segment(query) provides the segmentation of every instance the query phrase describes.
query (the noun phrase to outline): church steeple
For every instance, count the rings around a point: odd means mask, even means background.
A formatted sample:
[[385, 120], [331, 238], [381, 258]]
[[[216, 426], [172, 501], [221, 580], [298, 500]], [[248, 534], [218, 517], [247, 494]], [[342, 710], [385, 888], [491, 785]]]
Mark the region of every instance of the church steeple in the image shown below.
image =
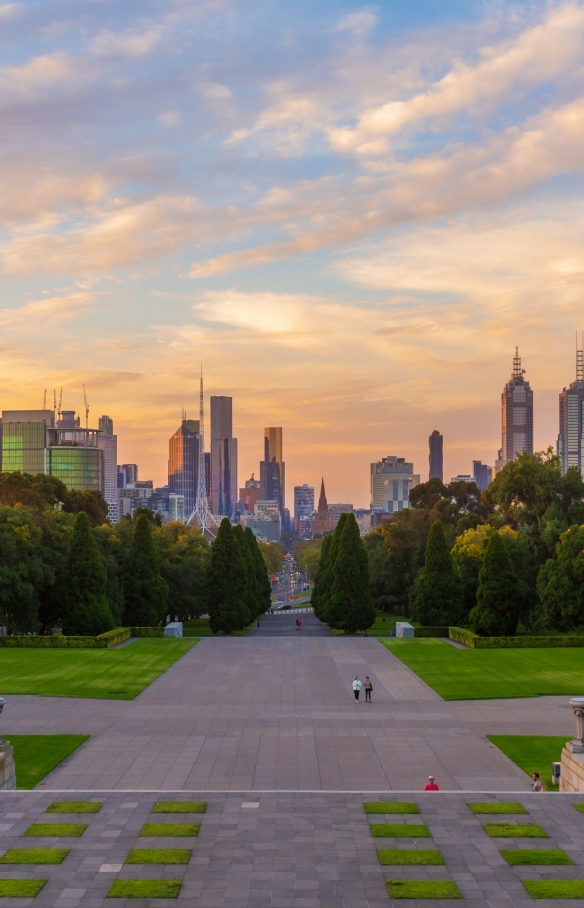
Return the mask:
[[319, 495], [318, 511], [319, 515], [326, 514], [328, 517], [328, 505], [325, 491], [324, 482], [324, 478], [322, 478], [320, 496]]

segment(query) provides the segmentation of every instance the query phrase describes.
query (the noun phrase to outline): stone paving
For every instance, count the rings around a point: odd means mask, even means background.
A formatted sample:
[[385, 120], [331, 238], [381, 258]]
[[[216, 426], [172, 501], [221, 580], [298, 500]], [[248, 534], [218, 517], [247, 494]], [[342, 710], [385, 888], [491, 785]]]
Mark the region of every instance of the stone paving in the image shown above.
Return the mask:
[[[0, 792], [0, 855], [10, 848], [70, 848], [70, 852], [60, 865], [0, 865], [0, 879], [43, 879], [48, 881], [37, 898], [9, 899], [9, 908], [92, 908], [134, 906], [213, 908], [385, 908], [394, 904], [409, 908], [420, 905], [436, 905], [439, 900], [392, 900], [387, 895], [385, 880], [453, 880], [464, 898], [459, 904], [476, 908], [521, 908], [533, 903], [523, 886], [522, 880], [584, 879], [584, 817], [572, 805], [584, 802], [584, 796], [546, 794], [513, 796], [528, 809], [529, 816], [474, 816], [466, 802], [481, 800], [501, 801], [501, 796], [430, 793], [361, 795], [356, 793], [249, 793], [166, 792], [163, 800], [205, 800], [208, 805], [206, 814], [150, 814], [160, 793], [75, 793], [75, 799], [95, 800], [104, 803], [98, 814], [44, 814], [52, 800], [72, 798], [71, 793], [35, 792]], [[119, 899], [105, 898], [115, 879], [180, 880], [183, 884], [177, 899]], [[575, 862], [574, 866], [509, 866], [499, 852], [504, 848], [556, 848], [564, 850]], [[438, 849], [444, 858], [445, 866], [380, 866], [377, 848]], [[131, 848], [192, 848], [188, 865], [124, 865]], [[482, 825], [489, 820], [539, 823], [549, 835], [546, 839], [493, 839], [486, 834]], [[373, 839], [368, 822], [426, 823], [432, 838]], [[22, 837], [33, 822], [85, 822], [89, 826], [80, 838]], [[198, 837], [137, 837], [145, 822], [201, 822]], [[363, 801], [377, 799], [415, 801], [421, 815], [365, 815]], [[579, 901], [545, 900], [542, 907], [583, 904]]]

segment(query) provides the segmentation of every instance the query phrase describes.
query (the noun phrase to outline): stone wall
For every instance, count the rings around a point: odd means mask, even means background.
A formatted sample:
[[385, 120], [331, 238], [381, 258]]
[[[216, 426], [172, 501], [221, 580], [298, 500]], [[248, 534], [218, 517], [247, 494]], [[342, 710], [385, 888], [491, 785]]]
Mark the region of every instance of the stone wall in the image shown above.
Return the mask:
[[566, 746], [562, 751], [561, 760], [560, 792], [584, 792], [584, 753], [574, 753]]
[[16, 787], [16, 780], [15, 765], [13, 749], [8, 741], [3, 741], [0, 745], [0, 790], [14, 790]]

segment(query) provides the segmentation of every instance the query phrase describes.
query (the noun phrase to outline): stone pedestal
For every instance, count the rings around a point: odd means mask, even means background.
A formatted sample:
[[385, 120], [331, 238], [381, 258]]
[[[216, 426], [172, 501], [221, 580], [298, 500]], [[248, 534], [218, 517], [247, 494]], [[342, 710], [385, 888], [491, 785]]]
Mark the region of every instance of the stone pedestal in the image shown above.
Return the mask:
[[561, 767], [560, 782], [559, 786], [560, 792], [584, 792], [584, 753], [574, 753], [566, 747], [562, 750], [561, 761]]
[[14, 756], [13, 749], [8, 741], [2, 741], [0, 744], [0, 790], [14, 790], [16, 787], [16, 777]]

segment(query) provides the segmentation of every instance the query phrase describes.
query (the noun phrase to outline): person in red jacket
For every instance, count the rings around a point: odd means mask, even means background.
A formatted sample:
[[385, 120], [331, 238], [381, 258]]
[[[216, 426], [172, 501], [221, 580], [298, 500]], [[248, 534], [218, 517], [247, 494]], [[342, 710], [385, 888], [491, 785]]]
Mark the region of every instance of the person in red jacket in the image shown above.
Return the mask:
[[439, 787], [435, 782], [434, 778], [431, 774], [428, 778], [428, 781], [423, 791], [439, 791]]

